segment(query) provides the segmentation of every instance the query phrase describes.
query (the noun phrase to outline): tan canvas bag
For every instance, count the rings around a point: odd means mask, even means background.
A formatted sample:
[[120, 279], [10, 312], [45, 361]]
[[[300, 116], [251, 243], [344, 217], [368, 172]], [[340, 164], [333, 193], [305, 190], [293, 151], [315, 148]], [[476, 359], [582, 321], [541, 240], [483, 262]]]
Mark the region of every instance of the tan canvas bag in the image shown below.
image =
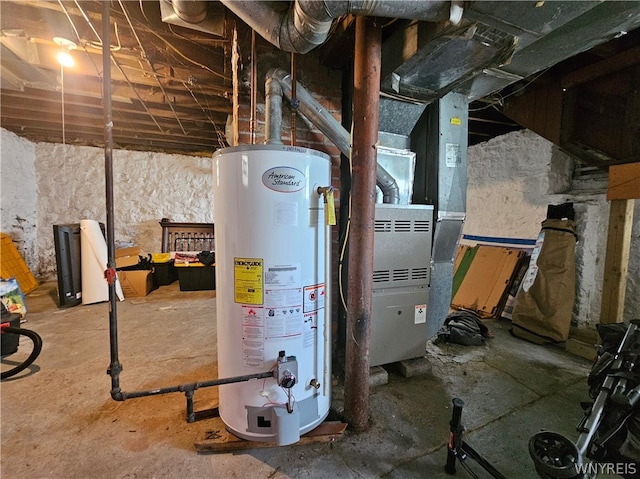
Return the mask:
[[512, 335], [540, 344], [550, 342], [563, 342], [568, 339], [575, 296], [575, 246], [577, 238], [575, 231], [575, 222], [567, 219], [546, 219], [542, 224], [542, 228], [532, 255], [530, 264], [516, 295], [512, 319]]

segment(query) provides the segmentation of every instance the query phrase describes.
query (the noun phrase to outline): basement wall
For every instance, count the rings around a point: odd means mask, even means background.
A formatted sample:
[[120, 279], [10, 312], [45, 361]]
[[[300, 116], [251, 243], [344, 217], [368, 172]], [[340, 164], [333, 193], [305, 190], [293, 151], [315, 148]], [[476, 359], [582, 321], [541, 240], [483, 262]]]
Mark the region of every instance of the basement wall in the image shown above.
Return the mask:
[[[41, 281], [56, 280], [56, 267], [53, 231], [53, 224], [79, 223], [84, 218], [106, 223], [104, 149], [91, 147], [44, 143], [31, 143], [1, 128], [2, 212], [2, 231], [10, 235], [34, 275]], [[214, 222], [212, 189], [211, 158], [122, 150], [113, 150], [115, 235], [116, 242], [137, 244], [143, 254], [161, 251], [161, 228], [159, 222], [164, 217], [179, 222]]]
[[[595, 186], [592, 193], [572, 192], [571, 175], [571, 158], [561, 152], [549, 142], [530, 131], [525, 130], [508, 134], [469, 148], [467, 217], [463, 234], [473, 235], [535, 239], [546, 214], [546, 206], [572, 200], [575, 205], [579, 242], [576, 249], [577, 271], [577, 295], [574, 311], [574, 323], [581, 327], [594, 327], [599, 317], [609, 206], [603, 190]], [[1, 212], [1, 231], [10, 235], [31, 270], [40, 281], [56, 280], [56, 270], [52, 231], [52, 224], [76, 223], [85, 218], [105, 222], [104, 150], [99, 148], [31, 142], [0, 128]], [[158, 252], [161, 247], [161, 228], [158, 223], [163, 217], [182, 222], [214, 222], [210, 159], [157, 153], [114, 150], [115, 228], [117, 241], [139, 244], [143, 253]], [[640, 318], [640, 214], [640, 202], [636, 201], [626, 296], [625, 319]]]
[[37, 255], [37, 191], [35, 152], [35, 147], [33, 143], [1, 128], [0, 147], [0, 231], [9, 235], [32, 271], [38, 266]]
[[[569, 201], [574, 202], [577, 232], [579, 239], [576, 250], [576, 301], [574, 305], [573, 325], [582, 328], [594, 328], [599, 321], [603, 275], [607, 237], [609, 205], [606, 199], [606, 184], [596, 183], [586, 189], [577, 190], [572, 180], [573, 160], [550, 142], [528, 130], [520, 130], [468, 148], [468, 162], [467, 218], [462, 233], [466, 235], [535, 239], [545, 218], [548, 204], [558, 204]], [[626, 295], [624, 319], [640, 318], [640, 297], [637, 293], [640, 287], [640, 201], [636, 200]]]

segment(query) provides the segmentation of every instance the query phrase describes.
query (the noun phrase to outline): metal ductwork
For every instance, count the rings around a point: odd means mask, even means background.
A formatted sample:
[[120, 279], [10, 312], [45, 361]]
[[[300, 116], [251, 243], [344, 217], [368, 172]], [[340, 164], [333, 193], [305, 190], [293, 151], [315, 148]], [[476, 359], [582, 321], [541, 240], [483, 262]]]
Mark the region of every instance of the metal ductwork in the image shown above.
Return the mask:
[[162, 21], [171, 24], [203, 32], [223, 38], [225, 34], [225, 23], [224, 6], [218, 2], [214, 2], [198, 0], [160, 0], [159, 2]]
[[[160, 0], [163, 21], [217, 35], [223, 34], [224, 18], [216, 9], [229, 9], [269, 42], [283, 51], [305, 53], [326, 42], [335, 19], [348, 14], [415, 20], [401, 28], [389, 28], [390, 34], [384, 41], [381, 74], [381, 92], [394, 98], [430, 103], [451, 92], [463, 93], [471, 101], [487, 96], [563, 60], [635, 29], [640, 25], [640, 2], [559, 0], [551, 2], [510, 2], [486, 0], [480, 2], [399, 0], [297, 0], [288, 2], [228, 0], [213, 2], [198, 0]], [[206, 4], [207, 18], [199, 23], [189, 22], [187, 18], [201, 11]]]
[[287, 11], [280, 11], [273, 7], [270, 2], [253, 2], [238, 0], [221, 0], [221, 2], [264, 38], [281, 50], [298, 53], [307, 53], [327, 40], [333, 20], [347, 14], [421, 20], [435, 22], [449, 21], [457, 25], [462, 19], [462, 2], [454, 1], [421, 1], [409, 0], [387, 1], [365, 1], [297, 0]]
[[190, 0], [172, 0], [171, 3], [178, 17], [188, 23], [201, 23], [207, 16], [207, 6], [205, 2]]
[[[347, 157], [351, 157], [351, 140], [349, 132], [319, 103], [312, 96], [300, 83], [296, 82], [296, 97], [293, 98], [291, 74], [281, 69], [273, 69], [268, 72], [265, 85], [266, 95], [266, 105], [265, 144], [281, 144], [282, 106], [282, 95], [286, 96], [296, 109], [314, 125]], [[376, 175], [377, 185], [383, 193], [383, 203], [400, 204], [400, 194], [397, 182], [389, 172], [378, 163]]]

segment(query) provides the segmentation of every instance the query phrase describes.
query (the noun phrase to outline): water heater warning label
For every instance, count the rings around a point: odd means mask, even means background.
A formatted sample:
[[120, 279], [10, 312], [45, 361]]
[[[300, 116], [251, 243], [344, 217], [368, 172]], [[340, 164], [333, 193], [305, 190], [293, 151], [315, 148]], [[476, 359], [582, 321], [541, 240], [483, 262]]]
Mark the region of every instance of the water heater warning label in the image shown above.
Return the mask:
[[260, 368], [264, 367], [264, 309], [260, 307], [248, 305], [242, 305], [242, 335], [243, 363], [244, 367]]
[[302, 299], [303, 289], [300, 284], [301, 266], [297, 263], [289, 264], [274, 264], [265, 266], [265, 290], [264, 295], [265, 317], [265, 341], [297, 340], [301, 337], [303, 330], [303, 322]]
[[240, 258], [236, 257], [234, 260], [234, 302], [239, 303], [257, 305], [263, 304], [263, 260], [260, 258]]
[[320, 284], [316, 285], [310, 286], [305, 286], [304, 291], [304, 311], [305, 313], [319, 310], [324, 308], [325, 294], [324, 284]]

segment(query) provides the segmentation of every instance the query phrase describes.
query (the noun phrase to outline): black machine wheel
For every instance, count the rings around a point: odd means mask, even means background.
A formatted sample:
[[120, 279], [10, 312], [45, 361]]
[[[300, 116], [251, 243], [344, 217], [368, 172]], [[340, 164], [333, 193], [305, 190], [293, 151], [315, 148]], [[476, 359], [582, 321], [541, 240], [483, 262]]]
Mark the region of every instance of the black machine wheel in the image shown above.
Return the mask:
[[561, 435], [553, 432], [543, 431], [532, 436], [529, 442], [529, 452], [535, 466], [537, 473], [544, 479], [563, 479], [579, 477], [576, 465], [579, 455], [576, 447], [573, 442]]
[[36, 360], [40, 353], [42, 348], [42, 340], [40, 336], [33, 331], [16, 327], [6, 327], [2, 328], [2, 333], [16, 334], [23, 335], [29, 338], [33, 343], [33, 349], [27, 359], [10, 370], [4, 371], [0, 374], [0, 379], [4, 380], [17, 374], [31, 365]]

